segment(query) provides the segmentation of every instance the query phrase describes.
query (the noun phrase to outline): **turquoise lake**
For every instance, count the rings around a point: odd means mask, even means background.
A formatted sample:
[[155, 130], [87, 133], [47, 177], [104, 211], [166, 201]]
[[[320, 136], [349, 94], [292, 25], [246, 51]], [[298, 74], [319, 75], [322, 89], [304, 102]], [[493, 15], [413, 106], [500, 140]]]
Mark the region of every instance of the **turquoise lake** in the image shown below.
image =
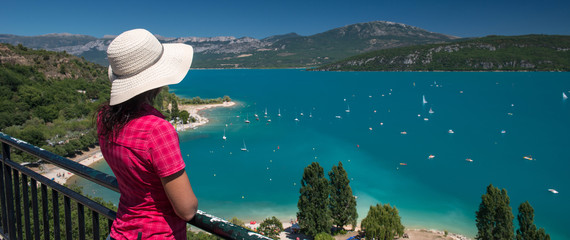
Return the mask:
[[[332, 166], [341, 161], [351, 180], [350, 184], [357, 199], [359, 222], [365, 217], [371, 205], [388, 203], [398, 208], [404, 225], [410, 228], [432, 228], [459, 233], [472, 237], [476, 236], [475, 213], [489, 184], [508, 190], [516, 222], [517, 207], [527, 200], [535, 209], [535, 223], [556, 239], [570, 239], [570, 232], [566, 225], [570, 210], [570, 174], [570, 101], [563, 99], [562, 94], [570, 95], [570, 73], [400, 72], [310, 72], [294, 69], [280, 70], [191, 70], [184, 81], [169, 88], [179, 96], [213, 98], [228, 95], [239, 104], [234, 107], [201, 111], [211, 122], [197, 129], [180, 133], [181, 147], [192, 186], [199, 200], [199, 209], [224, 218], [236, 216], [247, 221], [276, 216], [283, 220], [295, 219], [300, 182], [304, 167], [317, 160], [327, 175]], [[118, 202], [118, 195], [79, 180], [86, 193], [102, 196], [107, 200]], [[106, 163], [101, 163], [95, 167], [110, 173]], [[245, 142], [248, 151], [240, 151]], [[547, 189], [555, 189], [560, 193], [554, 194]], [[522, 158], [532, 157], [532, 161]]]

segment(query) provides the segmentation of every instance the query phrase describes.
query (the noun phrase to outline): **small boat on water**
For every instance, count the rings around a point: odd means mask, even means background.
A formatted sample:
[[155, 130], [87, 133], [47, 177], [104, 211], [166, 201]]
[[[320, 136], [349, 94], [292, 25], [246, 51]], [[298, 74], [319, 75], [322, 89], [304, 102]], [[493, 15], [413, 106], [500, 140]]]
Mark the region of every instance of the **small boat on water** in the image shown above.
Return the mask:
[[297, 118], [293, 119], [298, 122], [300, 120]]
[[568, 97], [563, 91], [562, 96], [564, 100], [568, 99]]
[[425, 97], [425, 95], [423, 95], [422, 98], [423, 98], [422, 102], [424, 105], [428, 103]]
[[405, 131], [403, 131], [399, 134], [406, 135], [408, 133]]
[[225, 128], [224, 130], [224, 134], [222, 138], [224, 139], [222, 140], [226, 140], [227, 139], [225, 135]]
[[537, 159], [535, 159], [530, 155], [528, 156], [524, 156], [523, 158], [530, 161], [535, 160]]
[[281, 117], [280, 108], [278, 110], [278, 117]]
[[248, 124], [250, 123], [250, 120], [249, 122], [248, 117], [246, 117], [246, 120], [244, 122]]
[[550, 193], [558, 194], [559, 192], [557, 190], [553, 189], [548, 189], [548, 191], [552, 192]]
[[501, 134], [505, 134], [506, 132], [506, 130], [501, 130]]
[[467, 162], [473, 162], [473, 160], [469, 158], [465, 159]]
[[428, 159], [432, 159], [436, 157], [434, 155], [430, 155], [429, 154]]
[[244, 151], [248, 151], [246, 147], [245, 141], [243, 141], [243, 147], [239, 150]]
[[406, 163], [400, 163], [400, 165], [405, 166], [408, 164]]
[[430, 106], [429, 114], [433, 114], [434, 112], [432, 108]]
[[334, 116], [336, 117], [334, 118], [341, 119], [341, 116], [337, 115], [338, 116]]
[[429, 118], [424, 118], [424, 121], [429, 121]]
[[350, 111], [349, 105], [347, 103], [347, 110], [346, 108], [345, 112], [349, 113]]
[[448, 133], [453, 134], [454, 132], [451, 128], [450, 130], [449, 128]]

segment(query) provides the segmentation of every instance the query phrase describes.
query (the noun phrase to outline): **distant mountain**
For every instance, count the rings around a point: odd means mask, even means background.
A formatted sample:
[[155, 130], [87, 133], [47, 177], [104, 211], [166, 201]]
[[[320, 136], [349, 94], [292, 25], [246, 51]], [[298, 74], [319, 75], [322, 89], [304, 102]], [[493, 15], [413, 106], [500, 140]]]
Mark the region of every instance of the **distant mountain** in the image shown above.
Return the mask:
[[474, 39], [457, 41], [452, 43], [433, 44], [403, 47], [374, 51], [351, 57], [337, 62], [322, 66], [312, 70], [335, 71], [570, 71], [570, 36], [548, 35], [526, 35], [522, 36], [491, 36]]
[[[379, 21], [365, 23], [353, 24], [310, 36], [301, 36], [295, 33], [272, 36], [260, 40], [248, 37], [238, 38], [226, 36], [206, 38], [194, 37], [183, 37], [169, 38], [156, 35], [160, 41], [166, 43], [185, 43], [193, 46], [195, 50], [193, 68], [267, 68], [290, 67], [312, 67], [342, 59], [351, 56], [373, 50], [421, 44], [446, 42], [456, 39], [456, 37], [431, 32], [415, 27], [399, 23]], [[56, 51], [63, 51], [103, 65], [107, 65], [106, 52], [107, 46], [115, 36], [106, 36], [100, 39], [90, 36], [66, 34], [52, 34], [30, 37], [0, 34], [0, 42], [9, 43], [14, 45], [21, 44], [26, 47]]]

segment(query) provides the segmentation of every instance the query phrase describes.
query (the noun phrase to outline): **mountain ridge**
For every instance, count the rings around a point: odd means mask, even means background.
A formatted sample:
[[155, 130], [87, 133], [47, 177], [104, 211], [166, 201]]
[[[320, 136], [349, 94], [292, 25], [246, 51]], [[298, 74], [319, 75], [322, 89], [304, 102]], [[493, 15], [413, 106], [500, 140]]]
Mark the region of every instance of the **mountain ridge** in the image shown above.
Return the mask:
[[[192, 67], [208, 68], [246, 67], [251, 68], [298, 67], [310, 67], [334, 61], [367, 51], [379, 49], [428, 43], [443, 42], [454, 40], [455, 37], [427, 31], [420, 28], [400, 23], [381, 21], [352, 24], [308, 36], [303, 36], [293, 33], [270, 36], [262, 39], [247, 37], [238, 38], [231, 36], [205, 37], [165, 37], [156, 35], [159, 40], [164, 43], [184, 43], [192, 45], [195, 51], [195, 61]], [[9, 43], [15, 45], [21, 44], [30, 48], [57, 51], [65, 51], [105, 66], [107, 64], [105, 50], [114, 37], [109, 35], [99, 38], [83, 35], [64, 33], [58, 33], [30, 37], [5, 34], [0, 34], [0, 42]]]
[[473, 39], [466, 39], [449, 43], [419, 45], [373, 51], [358, 55], [336, 62], [321, 66], [312, 70], [321, 71], [570, 71], [570, 36], [556, 35], [536, 35], [508, 36], [496, 36], [496, 35]]

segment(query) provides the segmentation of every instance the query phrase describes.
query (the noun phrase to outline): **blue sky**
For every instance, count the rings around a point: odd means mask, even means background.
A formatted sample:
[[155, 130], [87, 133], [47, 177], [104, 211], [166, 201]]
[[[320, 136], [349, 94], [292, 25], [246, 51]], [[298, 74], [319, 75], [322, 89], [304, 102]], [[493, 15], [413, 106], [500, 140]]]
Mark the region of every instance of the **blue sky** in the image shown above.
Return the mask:
[[553, 34], [570, 35], [570, 1], [566, 0], [477, 1], [403, 0], [372, 1], [364, 0], [333, 0], [321, 1], [305, 0], [271, 1], [246, 0], [168, 1], [128, 0], [104, 1], [60, 1], [0, 0], [0, 33], [30, 36], [51, 33], [68, 33], [89, 35], [99, 37], [107, 34], [117, 35], [124, 31], [135, 28], [145, 28], [155, 34], [170, 37], [196, 36], [201, 37], [226, 36], [263, 38], [274, 35], [295, 32], [301, 35], [311, 35], [350, 24], [380, 20], [397, 22], [419, 27], [430, 31], [462, 37], [474, 37], [492, 35]]

